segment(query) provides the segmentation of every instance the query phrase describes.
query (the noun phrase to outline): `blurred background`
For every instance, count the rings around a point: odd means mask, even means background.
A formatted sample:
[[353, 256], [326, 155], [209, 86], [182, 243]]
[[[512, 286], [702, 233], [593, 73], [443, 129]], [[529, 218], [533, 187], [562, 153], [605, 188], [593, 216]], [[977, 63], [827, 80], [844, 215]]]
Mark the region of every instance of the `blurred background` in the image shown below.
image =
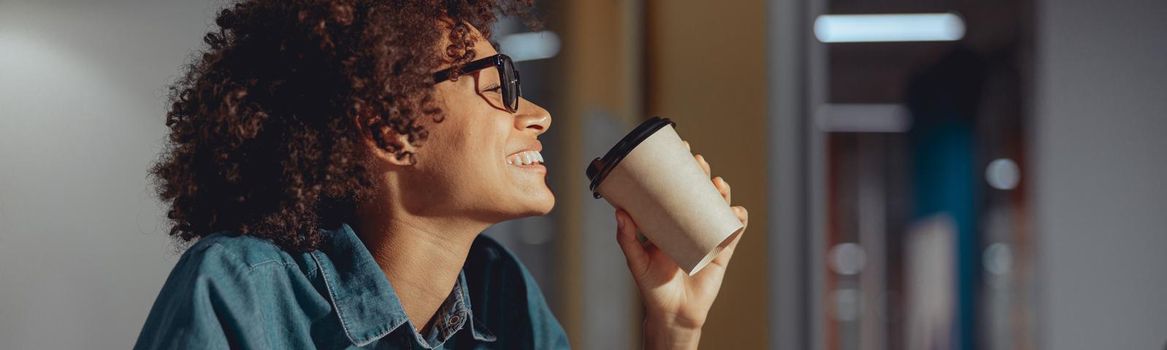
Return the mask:
[[[526, 97], [550, 109], [557, 122], [544, 139], [551, 184], [559, 203], [552, 215], [499, 224], [487, 231], [514, 250], [537, 278], [576, 349], [636, 348], [640, 345], [638, 299], [615, 241], [612, 208], [588, 193], [583, 168], [640, 121], [657, 114], [677, 121], [679, 133], [733, 185], [735, 202], [750, 209], [751, 222], [702, 335], [703, 349], [1161, 349], [1167, 345], [1167, 141], [1167, 2], [1152, 0], [744, 0], [547, 0], [536, 3], [545, 26], [535, 32], [508, 18], [495, 28], [502, 51], [520, 60]], [[222, 1], [66, 1], [0, 0], [0, 348], [127, 348], [132, 344], [164, 279], [181, 252], [170, 240], [146, 170], [162, 148], [166, 87], [193, 56]]]

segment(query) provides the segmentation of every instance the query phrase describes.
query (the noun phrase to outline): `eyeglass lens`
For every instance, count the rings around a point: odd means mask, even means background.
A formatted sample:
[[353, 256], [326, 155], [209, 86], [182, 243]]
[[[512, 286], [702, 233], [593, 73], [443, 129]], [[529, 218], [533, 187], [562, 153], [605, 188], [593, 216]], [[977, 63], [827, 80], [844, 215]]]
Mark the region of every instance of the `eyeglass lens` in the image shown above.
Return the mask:
[[517, 69], [515, 69], [513, 62], [508, 58], [504, 56], [503, 63], [503, 73], [504, 97], [507, 107], [513, 112], [517, 111], [519, 99], [521, 96], [520, 82]]

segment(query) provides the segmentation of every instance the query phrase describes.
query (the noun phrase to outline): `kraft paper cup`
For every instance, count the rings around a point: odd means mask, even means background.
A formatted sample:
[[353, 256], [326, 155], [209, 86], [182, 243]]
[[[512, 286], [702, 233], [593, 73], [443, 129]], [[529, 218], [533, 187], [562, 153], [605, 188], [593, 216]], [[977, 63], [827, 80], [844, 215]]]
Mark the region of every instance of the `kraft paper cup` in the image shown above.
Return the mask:
[[666, 118], [653, 117], [630, 132], [601, 158], [597, 158], [586, 168], [591, 190], [596, 198], [604, 198], [611, 204], [628, 212], [646, 237], [669, 256], [689, 275], [697, 273], [717, 255], [743, 227], [741, 223], [694, 158], [674, 129], [675, 123]]

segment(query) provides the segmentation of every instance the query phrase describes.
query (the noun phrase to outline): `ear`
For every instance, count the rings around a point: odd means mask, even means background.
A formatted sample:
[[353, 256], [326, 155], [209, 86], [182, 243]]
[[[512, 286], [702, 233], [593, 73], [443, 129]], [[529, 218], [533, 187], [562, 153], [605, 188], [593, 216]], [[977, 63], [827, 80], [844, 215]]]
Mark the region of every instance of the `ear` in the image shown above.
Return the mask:
[[361, 141], [370, 156], [378, 162], [388, 165], [405, 167], [412, 166], [415, 162], [416, 146], [410, 143], [407, 135], [399, 134], [380, 122], [380, 118], [365, 119], [361, 118], [355, 118], [361, 137]]

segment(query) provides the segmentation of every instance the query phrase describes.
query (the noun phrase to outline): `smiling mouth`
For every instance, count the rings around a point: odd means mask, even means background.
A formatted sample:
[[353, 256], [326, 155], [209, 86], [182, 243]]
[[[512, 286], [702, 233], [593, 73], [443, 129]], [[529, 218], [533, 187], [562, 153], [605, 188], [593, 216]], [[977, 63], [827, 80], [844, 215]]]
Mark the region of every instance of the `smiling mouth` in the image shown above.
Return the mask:
[[517, 166], [521, 167], [541, 165], [545, 162], [540, 152], [531, 150], [533, 151], [527, 151], [519, 152], [507, 157], [506, 160], [509, 165]]

